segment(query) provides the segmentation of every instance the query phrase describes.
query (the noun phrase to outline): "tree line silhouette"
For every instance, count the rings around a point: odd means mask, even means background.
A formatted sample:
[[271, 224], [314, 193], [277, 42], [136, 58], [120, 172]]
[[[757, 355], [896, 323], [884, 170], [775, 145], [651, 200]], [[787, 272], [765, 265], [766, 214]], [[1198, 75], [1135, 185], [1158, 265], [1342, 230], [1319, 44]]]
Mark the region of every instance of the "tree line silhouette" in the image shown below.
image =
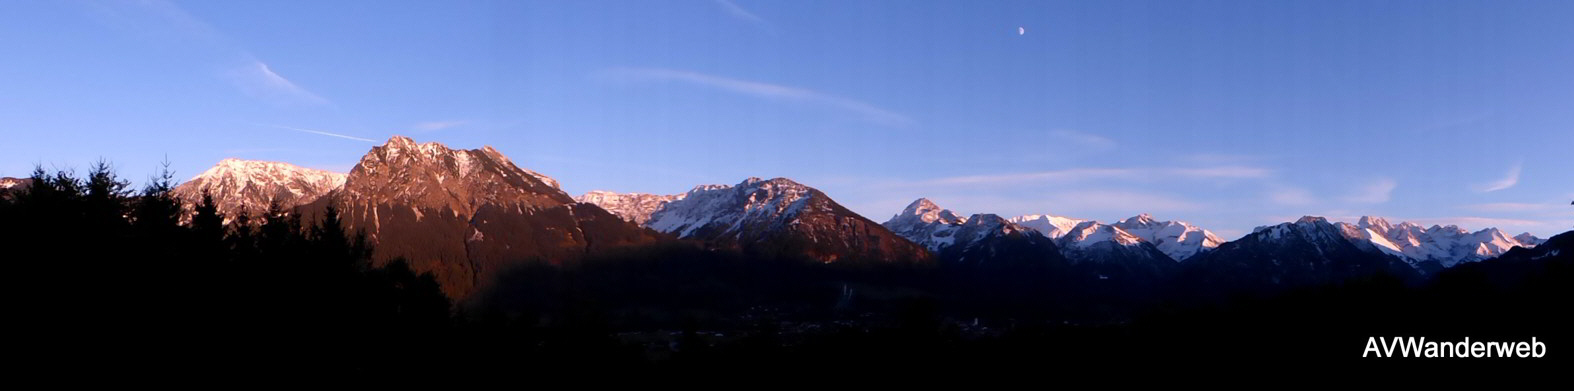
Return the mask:
[[362, 235], [345, 232], [334, 210], [309, 223], [275, 204], [254, 214], [221, 215], [207, 193], [183, 225], [183, 202], [171, 194], [174, 182], [167, 167], [141, 190], [131, 190], [128, 182], [117, 177], [108, 163], [99, 161], [81, 179], [68, 170], [51, 174], [37, 167], [31, 175], [31, 185], [0, 200], [0, 252], [8, 267], [12, 332], [34, 364], [46, 367], [155, 367], [159, 362], [219, 369], [247, 369], [236, 361], [302, 368], [344, 364], [371, 365], [387, 353], [420, 343], [420, 336], [437, 335], [451, 327], [451, 305], [429, 274], [414, 274], [403, 260], [374, 268], [370, 262], [371, 251]]
[[[30, 187], [0, 196], [0, 257], [7, 269], [5, 307], [13, 357], [27, 357], [27, 365], [47, 369], [106, 368], [256, 372], [261, 371], [363, 373], [404, 376], [420, 373], [502, 374], [547, 368], [730, 369], [775, 371], [819, 367], [859, 370], [877, 367], [1042, 370], [1045, 363], [1100, 365], [1114, 363], [1167, 365], [1199, 359], [1262, 364], [1279, 357], [1351, 362], [1368, 334], [1522, 338], [1534, 334], [1556, 347], [1565, 344], [1569, 318], [1561, 300], [1574, 290], [1571, 253], [1540, 258], [1518, 252], [1514, 262], [1484, 262], [1448, 270], [1422, 285], [1381, 274], [1337, 284], [1307, 287], [1272, 297], [1236, 297], [1224, 302], [1193, 303], [1154, 280], [1111, 281], [1073, 278], [1078, 273], [1029, 262], [974, 268], [953, 265], [929, 269], [871, 265], [825, 265], [789, 251], [729, 251], [672, 241], [612, 252], [567, 265], [525, 261], [472, 303], [452, 303], [429, 273], [415, 273], [402, 259], [378, 264], [364, 235], [346, 231], [334, 207], [309, 220], [278, 205], [223, 216], [209, 193], [186, 212], [167, 167], [135, 191], [103, 161], [80, 177], [69, 171], [33, 170]], [[1549, 240], [1549, 246], [1571, 246], [1572, 234]]]

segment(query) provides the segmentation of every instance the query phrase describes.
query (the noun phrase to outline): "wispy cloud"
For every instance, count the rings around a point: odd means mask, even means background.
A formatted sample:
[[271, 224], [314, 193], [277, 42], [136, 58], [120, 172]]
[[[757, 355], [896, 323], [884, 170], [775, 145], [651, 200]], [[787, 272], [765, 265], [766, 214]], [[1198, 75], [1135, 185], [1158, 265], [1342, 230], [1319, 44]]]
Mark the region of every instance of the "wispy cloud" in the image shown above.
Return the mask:
[[1075, 145], [1079, 148], [1098, 151], [1107, 151], [1115, 148], [1117, 143], [1113, 140], [1099, 135], [1069, 130], [1057, 130], [1050, 132], [1050, 135], [1061, 140]]
[[282, 76], [273, 70], [265, 63], [253, 60], [249, 63], [229, 73], [230, 79], [235, 86], [248, 95], [278, 104], [329, 105], [329, 101]]
[[1291, 186], [1270, 186], [1268, 194], [1270, 201], [1278, 205], [1291, 206], [1302, 206], [1314, 204], [1318, 202], [1317, 198], [1305, 189]]
[[1133, 211], [1146, 212], [1169, 212], [1202, 210], [1203, 205], [1186, 200], [1147, 192], [1139, 192], [1115, 190], [1090, 190], [1088, 191], [1072, 191], [1057, 195], [1049, 204], [1057, 207], [1088, 211], [1105, 211], [1129, 213]]
[[1011, 184], [1033, 182], [1069, 182], [1120, 179], [1136, 180], [1181, 179], [1252, 179], [1265, 178], [1272, 175], [1272, 170], [1254, 167], [1234, 166], [1186, 168], [1079, 168], [1031, 172], [944, 177], [921, 181], [917, 185], [926, 185]]
[[769, 22], [755, 14], [743, 8], [730, 0], [714, 0], [714, 3], [730, 16], [741, 21], [751, 24], [768, 31], [773, 31], [773, 27]]
[[341, 134], [318, 130], [278, 125], [256, 124], [259, 126], [264, 126], [282, 129], [319, 135], [339, 138], [359, 141], [376, 143], [378, 140], [369, 139]]
[[1180, 157], [1181, 160], [1197, 164], [1211, 165], [1228, 164], [1243, 164], [1260, 161], [1266, 158], [1262, 156], [1243, 154], [1217, 153], [1208, 153], [1197, 153], [1187, 154]]
[[1019, 173], [957, 176], [938, 178], [922, 181], [916, 184], [921, 186], [938, 185], [1004, 184], [1045, 181], [1082, 181], [1098, 179], [1123, 178], [1135, 178], [1137, 170], [1120, 168], [1077, 168], [1072, 169]]
[[130, 33], [202, 48], [204, 52], [224, 59], [222, 63], [230, 64], [215, 72], [220, 77], [226, 79], [244, 94], [275, 104], [324, 106], [332, 104], [328, 100], [277, 73], [266, 63], [257, 59], [251, 52], [229, 39], [217, 29], [185, 10], [172, 0], [137, 0], [130, 1], [88, 2], [90, 10], [105, 23], [113, 27], [129, 30]]
[[1483, 192], [1492, 192], [1507, 189], [1517, 185], [1519, 180], [1522, 168], [1522, 162], [1518, 162], [1512, 165], [1504, 177], [1494, 181], [1477, 184], [1473, 186], [1476, 191]]
[[1390, 200], [1392, 191], [1397, 188], [1398, 184], [1394, 179], [1388, 178], [1381, 178], [1355, 189], [1355, 192], [1344, 198], [1346, 202], [1373, 204], [1386, 202]]
[[759, 98], [810, 103], [839, 109], [857, 114], [867, 121], [888, 126], [903, 126], [915, 123], [911, 118], [862, 101], [820, 92], [804, 88], [731, 78], [690, 71], [666, 69], [642, 68], [619, 68], [600, 72], [604, 76], [609, 76], [613, 78], [642, 81], [671, 81], [691, 84]]
[[432, 121], [416, 123], [410, 127], [414, 130], [424, 132], [428, 132], [446, 129], [468, 124], [470, 121], [456, 120], [451, 120], [449, 121]]
[[1561, 212], [1567, 212], [1574, 211], [1574, 207], [1570, 207], [1568, 203], [1560, 202], [1538, 203], [1516, 203], [1507, 202], [1503, 203], [1489, 203], [1465, 205], [1459, 208], [1466, 210], [1478, 212], [1503, 213]]
[[1238, 166], [1218, 166], [1216, 167], [1190, 168], [1174, 168], [1160, 169], [1155, 172], [1160, 175], [1171, 175], [1183, 178], [1194, 179], [1260, 179], [1269, 177], [1273, 175], [1273, 170], [1258, 167]]

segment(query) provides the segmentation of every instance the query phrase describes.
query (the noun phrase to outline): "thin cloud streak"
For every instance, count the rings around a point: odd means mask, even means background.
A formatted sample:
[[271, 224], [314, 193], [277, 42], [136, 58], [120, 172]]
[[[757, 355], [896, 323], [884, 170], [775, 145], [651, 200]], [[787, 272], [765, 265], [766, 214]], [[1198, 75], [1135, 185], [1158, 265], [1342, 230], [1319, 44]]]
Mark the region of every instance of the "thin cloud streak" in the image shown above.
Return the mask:
[[1021, 173], [960, 176], [931, 179], [917, 182], [916, 185], [958, 185], [1007, 184], [1031, 182], [1068, 182], [1115, 179], [1144, 179], [1148, 180], [1168, 178], [1197, 179], [1257, 179], [1266, 178], [1272, 175], [1272, 170], [1253, 167], [1231, 166], [1221, 167], [1187, 168], [1081, 168]]
[[768, 30], [772, 28], [770, 23], [757, 15], [743, 8], [730, 0], [714, 0], [714, 3], [723, 9], [728, 14], [736, 19], [749, 23]]
[[428, 132], [446, 129], [468, 124], [470, 121], [456, 120], [451, 121], [434, 121], [422, 122], [412, 125], [412, 129], [417, 131]]
[[331, 104], [328, 100], [302, 87], [272, 70], [267, 64], [253, 59], [250, 63], [235, 70], [230, 73], [231, 81], [246, 94], [278, 104], [293, 104], [326, 105]]
[[1548, 216], [1563, 215], [1571, 210], [1570, 204], [1560, 201], [1543, 203], [1520, 203], [1512, 202], [1492, 203], [1474, 204], [1459, 206], [1460, 209], [1474, 212], [1491, 213], [1525, 213]]
[[1474, 186], [1477, 191], [1482, 192], [1493, 192], [1510, 188], [1516, 185], [1519, 180], [1523, 163], [1519, 162], [1510, 167], [1504, 178], [1495, 181], [1478, 184]]
[[278, 125], [271, 125], [259, 124], [259, 126], [265, 126], [307, 133], [359, 141], [376, 143], [378, 140], [364, 138], [340, 134], [317, 130]]
[[332, 105], [330, 101], [275, 72], [269, 65], [259, 60], [249, 51], [230, 40], [216, 28], [190, 13], [174, 2], [166, 0], [141, 0], [137, 1], [89, 2], [100, 15], [112, 19], [112, 25], [139, 31], [155, 31], [188, 40], [217, 53], [227, 53], [223, 57], [230, 57], [230, 61], [237, 61], [243, 65], [227, 67], [216, 72], [220, 77], [226, 79], [244, 94], [275, 104], [284, 105], [304, 104], [317, 106]]
[[644, 81], [676, 81], [760, 98], [804, 102], [832, 107], [858, 114], [868, 121], [887, 126], [905, 126], [916, 122], [904, 115], [884, 109], [868, 103], [844, 97], [823, 93], [808, 89], [747, 80], [737, 79], [689, 71], [651, 68], [620, 68], [602, 72], [602, 74], [616, 78]]
[[1050, 133], [1050, 135], [1087, 149], [1105, 151], [1116, 148], [1117, 144], [1114, 140], [1094, 134], [1080, 132], [1068, 130], [1057, 130]]
[[1314, 204], [1318, 202], [1317, 198], [1305, 189], [1296, 187], [1286, 186], [1275, 186], [1269, 190], [1269, 200], [1278, 205], [1291, 206], [1302, 206]]
[[1363, 186], [1356, 190], [1357, 191], [1344, 199], [1349, 202], [1371, 204], [1383, 203], [1390, 200], [1392, 191], [1398, 187], [1397, 181], [1390, 178], [1383, 178]]

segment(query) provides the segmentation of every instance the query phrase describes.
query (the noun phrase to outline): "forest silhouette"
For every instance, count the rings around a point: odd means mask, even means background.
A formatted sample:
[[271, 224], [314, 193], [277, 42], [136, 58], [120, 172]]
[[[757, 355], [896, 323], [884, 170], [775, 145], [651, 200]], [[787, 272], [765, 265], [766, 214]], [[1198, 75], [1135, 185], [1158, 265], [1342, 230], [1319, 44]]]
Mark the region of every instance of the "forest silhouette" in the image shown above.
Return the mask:
[[[1191, 302], [1181, 289], [1199, 288], [1151, 278], [1120, 287], [1082, 278], [1064, 266], [1018, 263], [1005, 267], [852, 265], [820, 264], [779, 246], [767, 251], [717, 250], [675, 240], [600, 255], [567, 265], [522, 261], [489, 291], [461, 304], [448, 299], [430, 274], [414, 272], [403, 259], [376, 265], [364, 234], [346, 231], [333, 206], [310, 222], [278, 205], [225, 217], [208, 194], [186, 213], [167, 168], [135, 190], [104, 161], [79, 178], [70, 171], [33, 170], [30, 186], [0, 195], [0, 253], [9, 269], [7, 301], [15, 356], [28, 357], [28, 367], [412, 374], [462, 372], [506, 373], [524, 368], [740, 369], [767, 370], [816, 367], [999, 368], [1030, 370], [1046, 364], [1171, 363], [1204, 357], [1213, 362], [1267, 363], [1262, 358], [1291, 357], [1361, 365], [1421, 365], [1359, 359], [1367, 336], [1430, 335], [1437, 337], [1510, 338], [1536, 336], [1553, 347], [1549, 361], [1558, 359], [1571, 326], [1564, 298], [1574, 297], [1569, 254], [1533, 260], [1521, 254], [1447, 270], [1421, 283], [1383, 274], [1267, 295], [1235, 295], [1224, 301]], [[1547, 246], [1568, 246], [1574, 239], [1567, 233], [1549, 240]]]

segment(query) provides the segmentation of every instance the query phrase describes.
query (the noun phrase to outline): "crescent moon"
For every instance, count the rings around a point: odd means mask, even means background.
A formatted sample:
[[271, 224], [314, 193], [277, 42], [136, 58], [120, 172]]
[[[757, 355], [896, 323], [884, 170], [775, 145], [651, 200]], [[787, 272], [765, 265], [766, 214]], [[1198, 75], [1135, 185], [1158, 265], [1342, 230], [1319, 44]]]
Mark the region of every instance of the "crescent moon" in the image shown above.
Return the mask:
[[1025, 35], [1025, 28], [1023, 27], [1019, 27], [1018, 31], [1019, 33], [1019, 35]]

